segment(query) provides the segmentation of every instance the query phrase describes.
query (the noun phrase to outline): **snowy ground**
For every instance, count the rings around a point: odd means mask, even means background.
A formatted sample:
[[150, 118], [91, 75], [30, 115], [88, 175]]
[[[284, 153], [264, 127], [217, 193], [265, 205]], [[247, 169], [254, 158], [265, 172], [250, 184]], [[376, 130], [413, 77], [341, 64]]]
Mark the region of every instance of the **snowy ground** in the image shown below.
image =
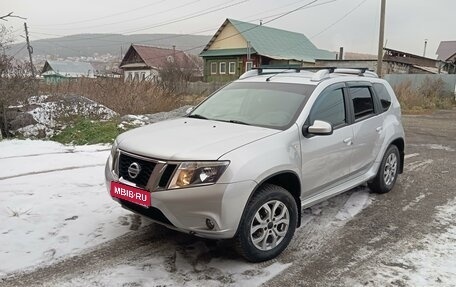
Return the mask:
[[[39, 266], [50, 265], [76, 254], [88, 252], [101, 244], [128, 233], [145, 227], [149, 222], [124, 210], [108, 197], [104, 184], [103, 167], [109, 152], [109, 147], [104, 145], [82, 146], [65, 146], [51, 141], [12, 140], [0, 142], [0, 245], [0, 277], [25, 269], [30, 270]], [[142, 252], [142, 256], [134, 262], [127, 261], [112, 268], [100, 270], [85, 277], [78, 277], [62, 282], [57, 282], [55, 286], [86, 286], [96, 281], [100, 286], [121, 286], [132, 281], [147, 286], [165, 285], [170, 286], [217, 286], [221, 284], [235, 286], [256, 286], [267, 281], [289, 267], [291, 263], [276, 260], [261, 264], [250, 264], [237, 257], [207, 257], [203, 256], [223, 247], [207, 244], [206, 241], [194, 238], [188, 241], [188, 236], [184, 236], [184, 242], [166, 242]], [[323, 232], [316, 232], [315, 243], [320, 235], [332, 233], [371, 203], [372, 197], [364, 187], [313, 207], [305, 211], [302, 224], [307, 225], [323, 213], [332, 214], [321, 223]], [[296, 242], [302, 242], [303, 238], [298, 233]], [[155, 280], [150, 281], [151, 275]]]
[[[51, 286], [243, 286], [258, 286], [283, 273], [294, 264], [293, 260], [312, 250], [319, 250], [324, 242], [373, 202], [376, 197], [361, 187], [305, 210], [302, 219], [303, 227], [297, 230], [295, 237], [284, 256], [272, 261], [259, 264], [247, 263], [231, 252], [226, 242], [218, 243], [192, 237], [162, 228], [150, 228], [151, 222], [124, 210], [109, 198], [104, 185], [103, 170], [110, 146], [103, 145], [81, 146], [67, 146], [48, 141], [13, 140], [0, 142], [0, 247], [0, 279], [23, 270], [29, 270], [62, 262], [74, 255], [95, 254], [100, 245], [108, 248], [113, 240], [128, 236], [140, 237], [149, 232], [159, 238], [134, 247], [131, 252], [101, 266], [82, 276], [71, 274], [47, 283]], [[445, 232], [430, 234], [418, 242], [401, 243], [380, 255], [382, 266], [362, 271], [370, 278], [368, 282], [345, 280], [345, 286], [388, 286], [393, 282], [407, 282], [407, 286], [452, 286], [456, 276], [456, 228], [454, 224], [456, 213], [456, 200], [438, 207], [434, 224]], [[406, 172], [424, 171], [434, 161], [420, 158], [420, 153], [407, 154]], [[427, 198], [423, 193], [402, 208], [405, 212]], [[426, 148], [452, 152], [447, 148], [435, 145]], [[366, 256], [370, 252], [362, 248], [355, 258]]]
[[11, 140], [0, 142], [0, 247], [0, 276], [16, 270], [40, 264], [50, 264], [60, 257], [76, 253], [128, 232], [131, 228], [128, 221], [132, 218], [129, 213], [119, 208], [110, 201], [104, 188], [103, 175], [103, 164], [109, 153], [109, 147], [100, 145], [79, 147], [69, 147], [53, 142]]
[[454, 219], [456, 216], [456, 199], [447, 204], [436, 208], [437, 212], [434, 224], [438, 228], [444, 229], [444, 232], [436, 234], [429, 234], [423, 239], [417, 242], [416, 241], [402, 242], [393, 247], [386, 253], [379, 256], [378, 260], [381, 264], [363, 271], [364, 277], [369, 281], [362, 283], [348, 279], [345, 283], [346, 286], [412, 286], [416, 287], [439, 286], [456, 286], [456, 227]]

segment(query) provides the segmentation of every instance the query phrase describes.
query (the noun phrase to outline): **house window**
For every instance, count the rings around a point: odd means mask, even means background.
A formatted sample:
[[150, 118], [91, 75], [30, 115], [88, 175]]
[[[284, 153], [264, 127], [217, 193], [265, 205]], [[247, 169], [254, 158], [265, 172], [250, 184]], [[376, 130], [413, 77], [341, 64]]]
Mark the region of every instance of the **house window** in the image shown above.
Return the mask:
[[211, 64], [211, 74], [217, 74], [217, 63], [213, 62]]
[[139, 81], [139, 72], [135, 72], [134, 75], [134, 79], [132, 80], [136, 81]]
[[248, 61], [247, 63], [246, 61], [245, 71], [248, 71], [252, 69], [253, 67], [253, 62], [252, 61]]
[[219, 69], [219, 73], [222, 74], [226, 74], [226, 62], [220, 62]]
[[229, 65], [229, 74], [235, 74], [236, 72], [236, 63], [234, 62], [230, 62]]
[[132, 72], [129, 72], [127, 77], [127, 81], [131, 81], [132, 79]]
[[144, 81], [146, 77], [145, 74], [145, 72], [141, 72], [141, 81]]

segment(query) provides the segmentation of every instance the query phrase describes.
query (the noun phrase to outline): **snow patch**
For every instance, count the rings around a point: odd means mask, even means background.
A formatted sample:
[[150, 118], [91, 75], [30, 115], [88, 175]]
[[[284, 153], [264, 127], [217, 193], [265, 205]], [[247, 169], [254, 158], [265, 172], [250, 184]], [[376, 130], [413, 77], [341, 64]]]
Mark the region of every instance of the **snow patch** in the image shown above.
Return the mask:
[[439, 234], [430, 234], [418, 242], [406, 242], [401, 249], [406, 251], [393, 254], [382, 261], [381, 265], [375, 268], [372, 274], [365, 274], [365, 278], [369, 278], [369, 281], [365, 283], [355, 282], [345, 282], [352, 286], [409, 286], [424, 287], [433, 286], [454, 287], [456, 280], [456, 227], [454, 219], [456, 216], [456, 200], [454, 200], [443, 206], [437, 207], [437, 213], [435, 221], [435, 225], [445, 230]]
[[451, 147], [439, 144], [410, 144], [410, 146], [418, 146], [427, 148], [432, 150], [436, 150], [451, 151], [449, 152], [455, 151], [455, 149]]
[[33, 96], [28, 99], [26, 104], [21, 107], [15, 106], [9, 107], [14, 109], [24, 110], [33, 117], [36, 123], [18, 129], [11, 132], [30, 138], [36, 137], [43, 138], [49, 138], [65, 127], [65, 123], [61, 120], [67, 118], [82, 117], [97, 120], [108, 120], [118, 116], [116, 112], [96, 102], [82, 96], [72, 95], [55, 96], [45, 95]]
[[366, 189], [355, 191], [352, 193], [341, 210], [337, 214], [335, 218], [342, 221], [351, 219], [359, 213], [366, 207], [371, 204], [372, 200], [369, 196], [369, 191], [366, 187]]

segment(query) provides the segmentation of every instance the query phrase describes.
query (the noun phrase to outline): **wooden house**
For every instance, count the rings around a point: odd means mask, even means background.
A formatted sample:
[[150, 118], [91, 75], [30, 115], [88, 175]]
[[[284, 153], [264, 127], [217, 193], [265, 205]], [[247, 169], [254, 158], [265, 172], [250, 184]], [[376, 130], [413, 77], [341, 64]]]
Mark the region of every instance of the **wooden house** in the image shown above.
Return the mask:
[[204, 61], [204, 77], [206, 81], [218, 81], [222, 82], [237, 79], [239, 76], [253, 67], [267, 66], [296, 66], [315, 65], [315, 59], [335, 59], [335, 53], [319, 49], [303, 34], [288, 31], [240, 21], [232, 19], [226, 19], [225, 21], [212, 38], [200, 54]]
[[194, 65], [190, 57], [185, 52], [174, 49], [161, 48], [145, 45], [132, 44], [129, 48], [122, 60], [119, 66], [123, 71], [125, 81], [134, 81], [155, 80], [159, 80], [159, 71], [166, 66], [172, 64], [176, 64], [180, 67], [184, 68], [193, 66]]
[[57, 83], [63, 80], [67, 80], [79, 78], [95, 78], [95, 70], [93, 66], [89, 63], [83, 62], [59, 61], [47, 60], [45, 63], [41, 73], [41, 75], [47, 83]]

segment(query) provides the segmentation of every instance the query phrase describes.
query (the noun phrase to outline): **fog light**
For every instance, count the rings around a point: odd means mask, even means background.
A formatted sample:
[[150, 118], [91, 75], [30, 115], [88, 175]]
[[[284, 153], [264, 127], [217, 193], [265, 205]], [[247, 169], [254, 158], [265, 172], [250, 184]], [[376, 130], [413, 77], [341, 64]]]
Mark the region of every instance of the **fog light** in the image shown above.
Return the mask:
[[215, 224], [214, 221], [208, 218], [206, 220], [206, 226], [207, 226], [209, 230], [213, 230], [215, 228]]

